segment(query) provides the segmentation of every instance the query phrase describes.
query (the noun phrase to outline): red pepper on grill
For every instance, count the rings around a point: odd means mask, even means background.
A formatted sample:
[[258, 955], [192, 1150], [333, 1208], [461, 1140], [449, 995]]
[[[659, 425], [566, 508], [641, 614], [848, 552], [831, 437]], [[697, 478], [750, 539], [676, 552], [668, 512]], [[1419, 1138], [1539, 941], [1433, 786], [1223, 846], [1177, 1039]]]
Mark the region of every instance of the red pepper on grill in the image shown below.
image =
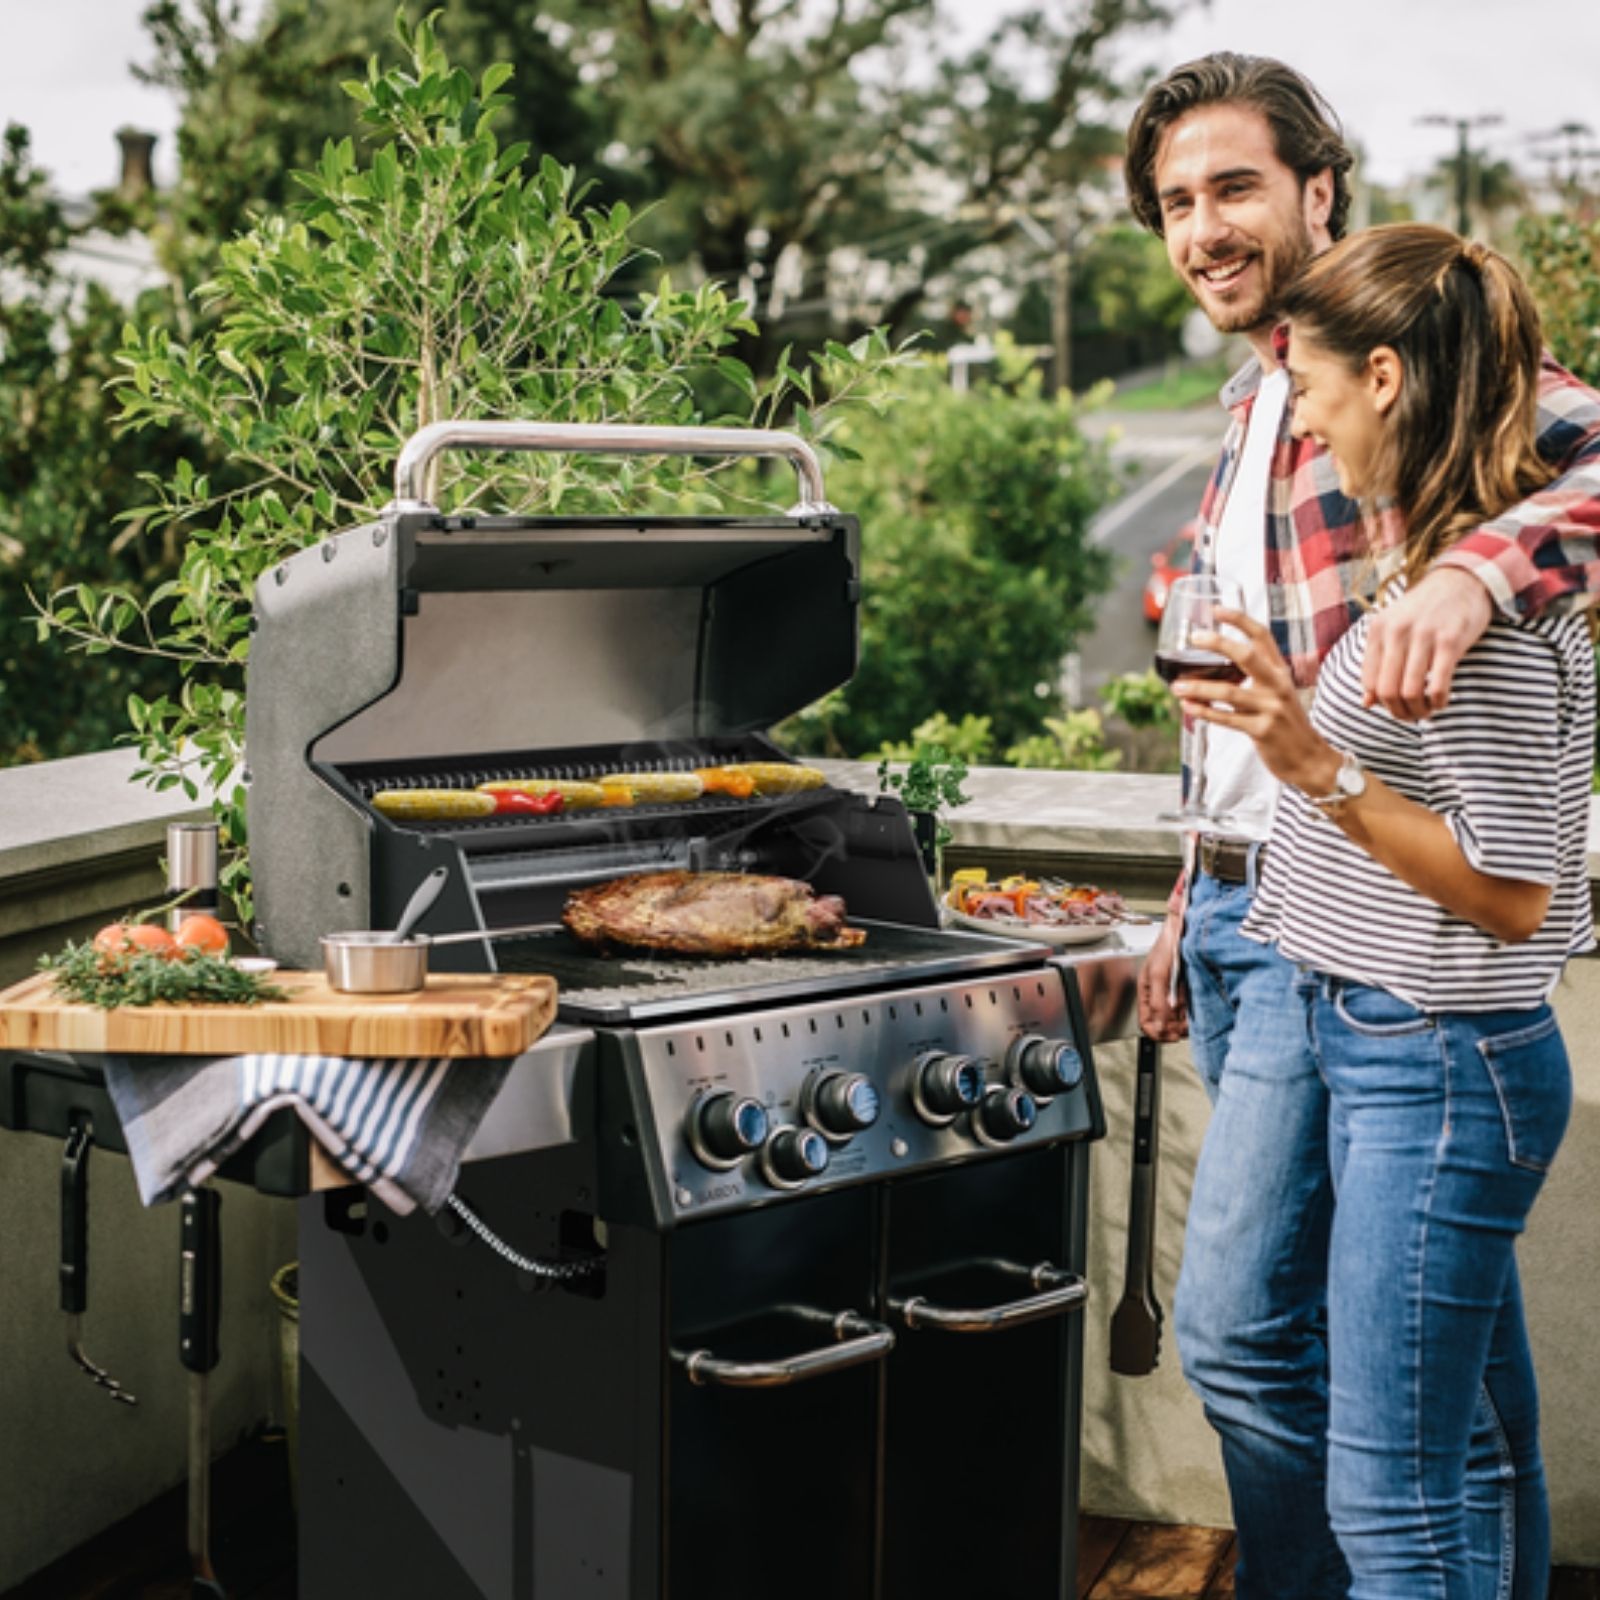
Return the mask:
[[520, 790], [498, 790], [494, 795], [496, 814], [550, 815], [562, 812], [564, 801], [562, 794], [555, 790], [539, 793]]

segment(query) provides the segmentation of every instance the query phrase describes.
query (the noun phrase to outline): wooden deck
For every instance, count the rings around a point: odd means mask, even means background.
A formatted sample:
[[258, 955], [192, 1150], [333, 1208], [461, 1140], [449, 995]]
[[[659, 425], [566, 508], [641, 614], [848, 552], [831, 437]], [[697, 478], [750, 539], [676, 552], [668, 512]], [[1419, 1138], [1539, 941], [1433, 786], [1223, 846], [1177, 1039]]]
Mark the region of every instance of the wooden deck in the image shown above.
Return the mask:
[[[1230, 1531], [1085, 1516], [1080, 1522], [1077, 1600], [1210, 1600], [1233, 1596], [1234, 1539]], [[294, 1539], [281, 1434], [242, 1443], [218, 1464], [214, 1484], [215, 1562], [232, 1600], [295, 1600]], [[190, 1600], [191, 1592], [184, 1546], [184, 1498], [180, 1487], [8, 1593], [1, 1600]], [[1549, 1600], [1600, 1600], [1600, 1571], [1565, 1569], [1556, 1573]]]
[[[1234, 1539], [1230, 1530], [1170, 1526], [1086, 1516], [1080, 1520], [1077, 1600], [1211, 1600], [1221, 1596], [1234, 1597]], [[1556, 1568], [1548, 1600], [1600, 1600], [1600, 1569]]]

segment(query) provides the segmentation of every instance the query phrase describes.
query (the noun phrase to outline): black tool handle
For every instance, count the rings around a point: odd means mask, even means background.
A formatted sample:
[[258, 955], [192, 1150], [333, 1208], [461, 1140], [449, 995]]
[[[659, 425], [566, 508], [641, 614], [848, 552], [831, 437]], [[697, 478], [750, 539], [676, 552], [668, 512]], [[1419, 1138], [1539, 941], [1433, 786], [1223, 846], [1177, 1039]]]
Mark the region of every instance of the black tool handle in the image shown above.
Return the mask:
[[90, 1156], [93, 1142], [92, 1122], [88, 1118], [74, 1115], [63, 1151], [61, 1171], [61, 1240], [59, 1270], [60, 1310], [72, 1315], [81, 1315], [87, 1308], [88, 1267], [88, 1189]]
[[213, 1371], [220, 1357], [219, 1336], [221, 1294], [220, 1195], [210, 1187], [186, 1193], [180, 1202], [180, 1304], [179, 1313], [180, 1359], [184, 1367], [195, 1374]]
[[1134, 1138], [1124, 1293], [1112, 1317], [1110, 1366], [1121, 1375], [1144, 1375], [1156, 1369], [1163, 1313], [1154, 1291], [1154, 1237], [1157, 1163], [1159, 1146], [1160, 1048], [1156, 1041], [1141, 1036], [1138, 1045]]

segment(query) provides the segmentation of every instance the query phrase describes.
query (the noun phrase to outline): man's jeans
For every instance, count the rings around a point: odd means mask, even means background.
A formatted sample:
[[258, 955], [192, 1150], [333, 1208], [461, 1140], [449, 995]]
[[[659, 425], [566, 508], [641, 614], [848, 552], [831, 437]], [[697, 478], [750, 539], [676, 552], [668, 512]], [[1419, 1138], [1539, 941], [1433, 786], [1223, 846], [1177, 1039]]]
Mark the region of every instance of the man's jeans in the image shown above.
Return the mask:
[[[1241, 1600], [1340, 1600], [1351, 1592], [1351, 1576], [1329, 1514], [1328, 1288], [1334, 1217], [1329, 1093], [1316, 1052], [1299, 968], [1238, 933], [1251, 892], [1201, 874], [1194, 881], [1183, 943], [1193, 1056], [1215, 1108], [1196, 1173], [1176, 1305], [1176, 1332], [1185, 1371], [1221, 1441], [1238, 1533], [1237, 1592]], [[1531, 1378], [1507, 1234], [1496, 1338], [1486, 1374], [1499, 1415], [1483, 1397], [1473, 1429], [1466, 1495], [1475, 1600], [1544, 1600], [1548, 1560], [1548, 1522], [1534, 1430]], [[1369, 1507], [1338, 1502], [1341, 1536], [1360, 1545]], [[1408, 1354], [1398, 1347], [1378, 1354], [1394, 1371]]]

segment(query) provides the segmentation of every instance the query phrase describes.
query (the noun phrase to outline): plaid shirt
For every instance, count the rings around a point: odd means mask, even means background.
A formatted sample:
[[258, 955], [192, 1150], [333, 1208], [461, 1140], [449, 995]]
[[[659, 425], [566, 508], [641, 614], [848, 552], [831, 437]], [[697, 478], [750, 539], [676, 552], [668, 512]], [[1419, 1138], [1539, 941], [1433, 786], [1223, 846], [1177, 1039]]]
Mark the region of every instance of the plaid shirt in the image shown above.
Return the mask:
[[[1561, 475], [1531, 498], [1461, 539], [1435, 564], [1463, 567], [1480, 579], [1508, 619], [1590, 604], [1600, 596], [1600, 397], [1546, 356], [1540, 380], [1539, 449]], [[1371, 597], [1377, 575], [1371, 552], [1398, 549], [1404, 528], [1396, 512], [1385, 513], [1371, 543], [1356, 503], [1341, 493], [1332, 456], [1316, 441], [1291, 436], [1292, 404], [1286, 407], [1271, 464], [1266, 505], [1266, 576], [1271, 630], [1301, 687], [1310, 687], [1323, 660]], [[1226, 384], [1219, 397], [1233, 419], [1200, 509], [1197, 566], [1207, 570], [1241, 454], [1251, 409], [1261, 380], [1261, 367], [1254, 357]]]

